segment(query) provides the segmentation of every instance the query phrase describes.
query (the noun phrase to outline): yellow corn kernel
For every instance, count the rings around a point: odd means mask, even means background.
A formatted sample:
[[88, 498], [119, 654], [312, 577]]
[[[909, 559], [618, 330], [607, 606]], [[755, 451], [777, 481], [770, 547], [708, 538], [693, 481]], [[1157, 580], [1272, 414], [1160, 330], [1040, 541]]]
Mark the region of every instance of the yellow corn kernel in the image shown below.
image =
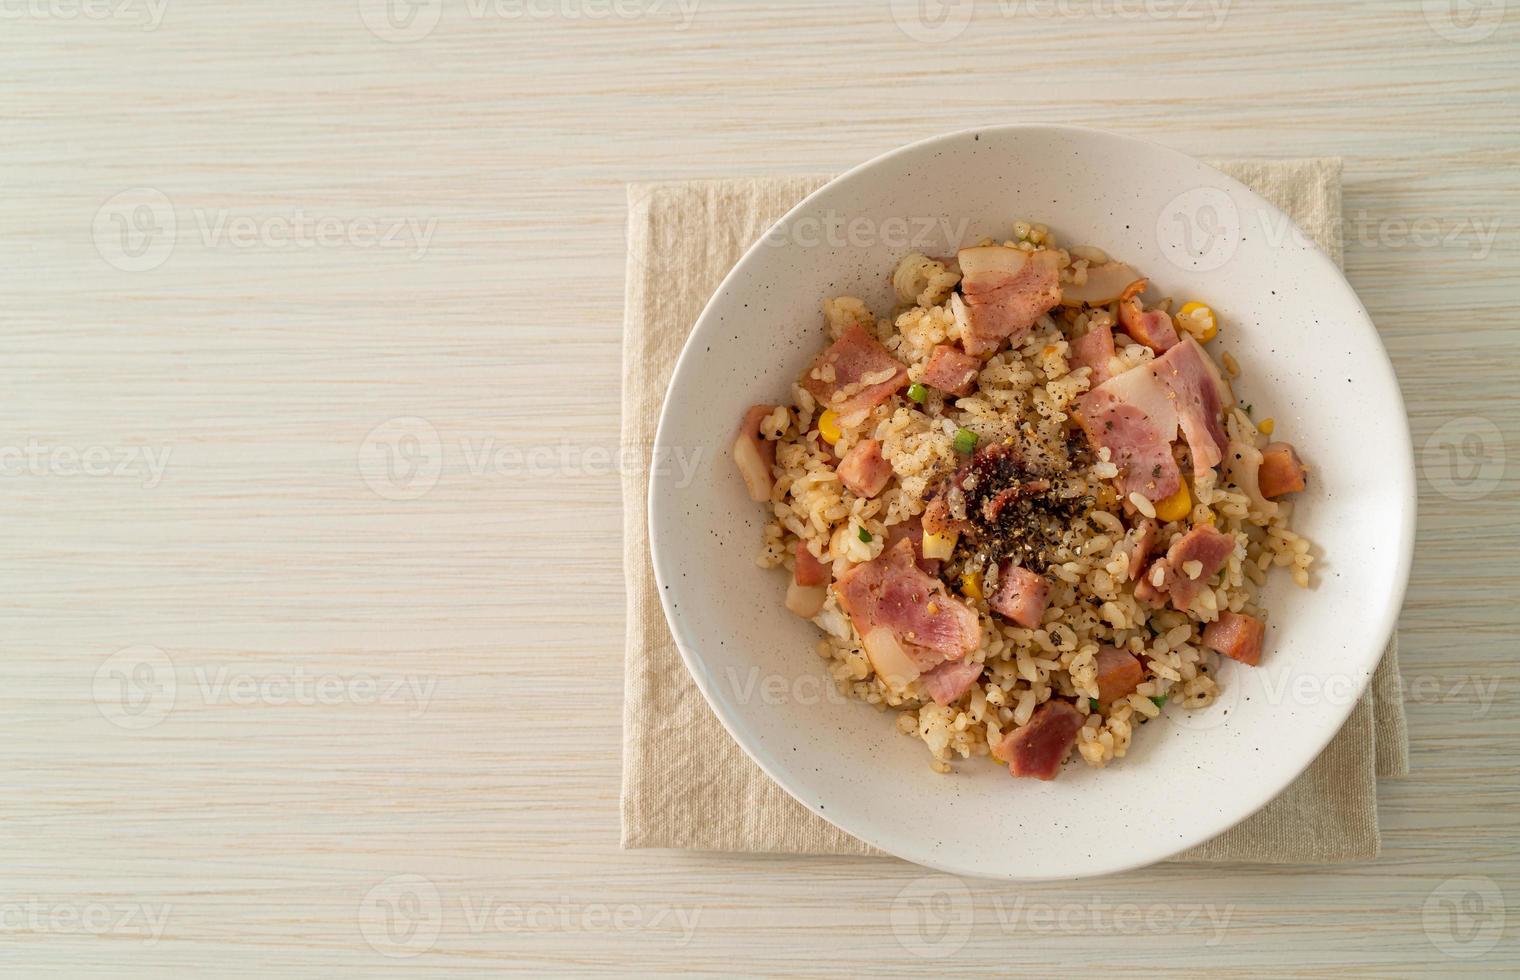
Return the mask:
[[1157, 517], [1164, 521], [1176, 521], [1185, 518], [1192, 509], [1192, 500], [1187, 483], [1182, 481], [1177, 492], [1154, 504]]
[[982, 585], [982, 573], [973, 571], [963, 574], [960, 579], [962, 594], [974, 599], [980, 599], [984, 597]]
[[837, 413], [832, 409], [823, 411], [818, 422], [818, 428], [821, 438], [826, 442], [832, 445], [840, 439], [842, 432], [839, 425]]
[[1275, 428], [1275, 422], [1271, 417], [1263, 420], [1258, 426], [1259, 431], [1263, 434], [1268, 436], [1272, 435]]
[[1181, 307], [1173, 319], [1179, 329], [1191, 335], [1200, 343], [1206, 343], [1214, 338], [1218, 332], [1217, 320], [1211, 308], [1204, 304], [1196, 302], [1188, 302]]
[[925, 530], [922, 537], [922, 551], [924, 559], [947, 560], [951, 557], [958, 539], [958, 534], [936, 534]]

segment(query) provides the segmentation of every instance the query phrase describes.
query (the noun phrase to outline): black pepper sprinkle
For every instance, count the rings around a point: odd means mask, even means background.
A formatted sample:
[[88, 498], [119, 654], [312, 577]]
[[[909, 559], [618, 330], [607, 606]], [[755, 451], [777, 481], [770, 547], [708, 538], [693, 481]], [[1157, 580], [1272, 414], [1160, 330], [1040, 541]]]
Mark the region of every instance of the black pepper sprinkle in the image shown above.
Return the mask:
[[1093, 499], [1074, 490], [1073, 468], [1085, 462], [1086, 442], [1075, 440], [1067, 444], [1065, 458], [1008, 443], [985, 446], [951, 480], [952, 486], [962, 491], [970, 530], [961, 537], [968, 554], [963, 569], [980, 571], [1008, 560], [1037, 572], [1043, 572], [1068, 533], [1094, 507]]

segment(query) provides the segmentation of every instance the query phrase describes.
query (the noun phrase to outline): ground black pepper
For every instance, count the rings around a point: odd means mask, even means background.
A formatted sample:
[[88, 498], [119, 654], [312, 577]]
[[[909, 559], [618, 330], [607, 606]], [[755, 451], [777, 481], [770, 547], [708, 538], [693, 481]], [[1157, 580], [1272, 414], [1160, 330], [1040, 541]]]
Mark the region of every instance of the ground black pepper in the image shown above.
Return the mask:
[[1072, 442], [1063, 458], [1009, 442], [982, 447], [951, 483], [964, 493], [966, 518], [971, 528], [962, 535], [960, 547], [966, 551], [965, 568], [978, 571], [1007, 560], [1042, 573], [1069, 530], [1091, 510], [1095, 503], [1090, 496], [1072, 494], [1074, 454], [1086, 453], [1085, 443]]

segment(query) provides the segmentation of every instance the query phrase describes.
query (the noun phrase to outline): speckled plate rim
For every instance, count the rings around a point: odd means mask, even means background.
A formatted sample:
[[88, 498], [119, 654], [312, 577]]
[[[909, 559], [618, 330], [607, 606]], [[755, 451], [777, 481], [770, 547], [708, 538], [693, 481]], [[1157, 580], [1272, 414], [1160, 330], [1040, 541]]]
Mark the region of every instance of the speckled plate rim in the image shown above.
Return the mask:
[[[1356, 679], [1355, 696], [1333, 707], [1333, 724], [1325, 724], [1314, 749], [1284, 778], [1255, 787], [1227, 822], [1209, 824], [1129, 860], [1118, 860], [1078, 872], [1031, 875], [996, 872], [943, 859], [872, 829], [847, 825], [811, 803], [792, 779], [787, 765], [745, 737], [736, 714], [725, 699], [720, 696], [685, 626], [675, 593], [680, 582], [654, 529], [662, 525], [661, 506], [669, 499], [662, 485], [662, 468], [653, 464], [647, 506], [651, 558], [661, 604], [675, 644], [692, 679], [727, 732], [764, 773], [813, 814], [872, 847], [915, 864], [956, 875], [1014, 881], [1076, 880], [1116, 874], [1162, 862], [1234, 828], [1271, 802], [1309, 767], [1341, 729], [1363, 696], [1396, 625], [1409, 580], [1415, 536], [1417, 499], [1414, 456], [1402, 393], [1382, 339], [1341, 268], [1317, 247], [1312, 252], [1323, 276], [1350, 296], [1361, 315], [1342, 328], [1357, 331], [1381, 356], [1363, 367], [1398, 411], [1386, 424], [1398, 427], [1397, 440], [1406, 452], [1388, 471], [1392, 493], [1402, 504], [1392, 588], [1366, 635], [1365, 668]], [[818, 200], [892, 162], [937, 146], [948, 148], [969, 136], [1017, 132], [1068, 132], [1115, 141], [1117, 150], [1128, 144], [1173, 157], [1178, 166], [1201, 167], [1288, 228], [1299, 227], [1286, 214], [1245, 185], [1197, 159], [1153, 141], [1086, 127], [1042, 124], [1005, 124], [968, 128], [924, 139], [881, 154], [835, 177], [794, 206], [753, 243], [716, 288], [684, 344], [671, 375], [652, 450], [653, 461], [674, 448], [666, 439], [676, 402], [670, 395], [689, 380], [694, 351], [714, 328], [713, 309], [732, 284], [750, 275], [750, 266], [770, 237], [813, 208]]]

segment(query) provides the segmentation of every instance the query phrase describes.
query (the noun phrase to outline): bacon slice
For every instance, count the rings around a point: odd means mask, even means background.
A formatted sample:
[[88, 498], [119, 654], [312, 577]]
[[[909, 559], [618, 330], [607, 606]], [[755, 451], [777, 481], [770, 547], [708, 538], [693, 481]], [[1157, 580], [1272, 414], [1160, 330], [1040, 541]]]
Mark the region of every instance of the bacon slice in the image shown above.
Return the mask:
[[[834, 409], [846, 424], [856, 424], [867, 412], [893, 395], [907, 383], [907, 369], [858, 324], [854, 324], [816, 359], [800, 383], [825, 407]], [[869, 377], [880, 379], [868, 384], [862, 380]], [[822, 377], [833, 377], [828, 382]]]
[[1234, 400], [1228, 385], [1204, 350], [1190, 337], [1186, 337], [1157, 359], [1117, 375], [1079, 398], [1078, 406], [1085, 432], [1095, 448], [1107, 448], [1120, 471], [1118, 484], [1123, 496], [1137, 491], [1152, 501], [1164, 499], [1177, 491], [1181, 477], [1170, 452], [1180, 427], [1190, 447], [1195, 474], [1202, 475], [1221, 461], [1228, 443], [1222, 420], [1223, 408]]
[[[1179, 611], [1188, 612], [1193, 601], [1213, 576], [1219, 572], [1236, 548], [1235, 537], [1219, 531], [1211, 525], [1198, 525], [1191, 529], [1170, 547], [1165, 557], [1156, 561], [1136, 586], [1136, 598], [1144, 602], [1156, 602], [1162, 594], [1169, 596], [1172, 606]], [[1184, 566], [1196, 560], [1201, 567], [1196, 577], [1188, 575]], [[1160, 569], [1160, 583], [1155, 580]]]
[[[922, 515], [922, 529], [934, 534], [947, 535], [956, 535], [970, 530], [972, 526], [968, 520], [956, 518], [950, 508], [947, 497], [950, 490], [946, 490], [929, 500]], [[959, 477], [952, 479], [952, 483], [959, 483]]]
[[1159, 354], [1163, 353], [1178, 343], [1179, 339], [1170, 316], [1166, 312], [1159, 310], [1145, 311], [1139, 297], [1149, 282], [1143, 278], [1131, 283], [1120, 297], [1119, 313], [1121, 325], [1130, 336]]
[[831, 574], [831, 569], [812, 555], [805, 543], [799, 540], [795, 548], [793, 578], [788, 587], [785, 604], [786, 608], [802, 618], [811, 619], [819, 614], [827, 600], [827, 587]]
[[795, 547], [794, 578], [797, 584], [804, 586], [817, 586], [826, 584], [830, 577], [830, 567], [815, 557], [804, 542], [799, 539]]
[[999, 572], [999, 581], [997, 593], [988, 600], [989, 607], [1021, 626], [1032, 629], [1039, 627], [1050, 598], [1050, 586], [1042, 575], [1009, 562], [1004, 564]]
[[742, 420], [732, 451], [733, 457], [752, 500], [762, 502], [769, 500], [774, 484], [775, 443], [762, 438], [759, 433], [760, 423], [776, 409], [771, 405], [757, 405], [749, 408]]
[[958, 396], [969, 394], [976, 382], [982, 362], [949, 345], [938, 345], [934, 349], [924, 369], [923, 382], [946, 393]]
[[1028, 723], [1008, 733], [999, 744], [996, 753], [997, 757], [1008, 763], [1011, 774], [1016, 777], [1031, 777], [1047, 781], [1054, 778], [1077, 740], [1077, 735], [1084, 723], [1084, 718], [1069, 702], [1051, 699], [1036, 709]]
[[1165, 406], [1159, 411], [1163, 418], [1159, 421], [1140, 407], [1125, 400], [1128, 393], [1119, 388], [1109, 388], [1123, 382], [1125, 387], [1133, 383], [1126, 379], [1144, 369], [1136, 368], [1116, 377], [1078, 399], [1081, 426], [1095, 449], [1108, 448], [1111, 460], [1118, 468], [1117, 487], [1122, 497], [1137, 492], [1151, 500], [1162, 500], [1176, 493], [1181, 484], [1181, 474], [1172, 452], [1172, 442], [1175, 435], [1174, 415], [1169, 421]]
[[1076, 367], [1088, 367], [1092, 370], [1090, 387], [1097, 387], [1113, 376], [1109, 368], [1110, 362], [1115, 354], [1115, 345], [1112, 328], [1106, 325], [1090, 330], [1071, 341], [1071, 350]]
[[1127, 573], [1130, 580], [1137, 580], [1150, 553], [1154, 547], [1158, 529], [1156, 523], [1149, 519], [1143, 519], [1126, 536], [1129, 555]]
[[1219, 464], [1229, 442], [1222, 421], [1224, 409], [1235, 401], [1229, 385], [1211, 358], [1190, 335], [1151, 364], [1153, 371], [1174, 396], [1179, 424], [1188, 443], [1196, 475], [1201, 475]]
[[893, 468], [881, 453], [882, 443], [874, 439], [865, 439], [853, 446], [837, 467], [837, 474], [844, 485], [860, 497], [870, 498], [881, 492], [893, 475]]
[[1305, 478], [1306, 470], [1292, 445], [1285, 442], [1275, 442], [1262, 449], [1262, 457], [1257, 476], [1259, 491], [1263, 497], [1270, 499], [1303, 490], [1306, 485]]
[[962, 319], [963, 344], [968, 355], [981, 356], [995, 352], [1006, 343], [1016, 344], [1022, 341], [1039, 317], [1060, 303], [1061, 293], [1058, 278], [1059, 256], [1051, 251], [1032, 252], [1001, 246], [982, 246], [960, 250], [957, 257], [963, 276], [961, 286], [964, 303], [951, 305]]
[[900, 541], [906, 540], [910, 542], [915, 554], [917, 566], [928, 576], [937, 576], [942, 562], [937, 559], [928, 559], [923, 556], [922, 546], [924, 527], [922, 517], [914, 516], [908, 520], [888, 528], [884, 550], [890, 551]]
[[834, 587], [839, 603], [861, 636], [869, 639], [876, 630], [888, 631], [916, 670], [907, 681], [947, 660], [960, 659], [979, 646], [983, 632], [976, 612], [950, 595], [941, 582], [918, 569], [912, 544], [904, 539], [872, 561], [853, 567], [838, 579]]
[[1218, 620], [1205, 627], [1202, 638], [1203, 644], [1222, 654], [1252, 667], [1259, 664], [1266, 625], [1254, 617], [1246, 614], [1226, 611], [1221, 613]]
[[971, 661], [962, 660], [943, 663], [920, 676], [920, 680], [934, 701], [941, 705], [948, 705], [960, 699], [981, 676], [983, 665]]
[[1132, 693], [1144, 679], [1144, 669], [1139, 659], [1128, 652], [1113, 646], [1101, 647], [1095, 659], [1099, 702], [1111, 703]]

